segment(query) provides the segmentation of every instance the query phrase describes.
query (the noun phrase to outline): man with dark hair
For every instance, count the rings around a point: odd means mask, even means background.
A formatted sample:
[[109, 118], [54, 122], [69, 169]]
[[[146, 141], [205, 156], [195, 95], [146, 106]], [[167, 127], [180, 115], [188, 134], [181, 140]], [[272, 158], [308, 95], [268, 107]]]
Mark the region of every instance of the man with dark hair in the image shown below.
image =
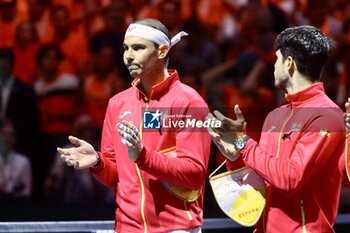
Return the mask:
[[264, 212], [257, 225], [257, 232], [314, 232], [323, 233], [334, 232], [333, 227], [337, 213], [342, 176], [342, 172], [338, 166], [344, 147], [344, 129], [341, 109], [327, 97], [324, 91], [323, 84], [318, 81], [323, 67], [330, 53], [329, 41], [317, 28], [309, 26], [300, 26], [286, 29], [278, 35], [275, 44], [277, 59], [275, 63], [275, 86], [286, 91], [285, 97], [288, 103], [272, 111], [265, 120], [259, 143], [249, 137], [245, 132], [246, 122], [237, 104], [234, 109], [237, 119], [233, 120], [223, 116], [219, 111], [214, 111], [215, 116], [209, 114], [209, 118], [221, 120], [223, 124], [221, 128], [209, 128], [213, 141], [228, 160], [228, 167], [233, 168], [235, 160], [239, 160], [257, 172], [266, 182], [268, 189], [266, 204]]
[[[150, 232], [154, 233], [175, 232], [197, 233], [201, 231], [203, 216], [202, 208], [204, 187], [210, 150], [210, 137], [208, 133], [198, 128], [189, 129], [183, 126], [184, 122], [203, 122], [208, 112], [208, 106], [196, 91], [180, 82], [179, 77], [176, 71], [167, 69], [168, 52], [186, 33], [181, 31], [170, 40], [166, 27], [157, 20], [145, 19], [129, 25], [126, 31], [123, 44], [124, 52], [124, 62], [134, 80], [131, 87], [111, 98], [108, 105], [103, 127], [101, 152], [97, 153], [89, 143], [72, 136], [68, 138], [76, 147], [65, 149], [57, 148], [62, 158], [69, 166], [73, 166], [79, 169], [89, 168], [96, 178], [108, 186], [115, 188], [117, 205], [115, 231], [119, 233], [128, 232]], [[163, 124], [164, 120], [172, 122], [172, 126]]]

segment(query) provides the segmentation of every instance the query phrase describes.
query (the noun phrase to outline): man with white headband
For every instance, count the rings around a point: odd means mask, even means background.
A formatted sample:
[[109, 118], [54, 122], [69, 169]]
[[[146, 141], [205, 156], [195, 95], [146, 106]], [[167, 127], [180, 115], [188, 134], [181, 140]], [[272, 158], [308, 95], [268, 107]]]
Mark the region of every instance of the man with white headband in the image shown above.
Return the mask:
[[[167, 232], [178, 233], [201, 233], [204, 186], [209, 158], [210, 148], [210, 137], [206, 130], [201, 130], [200, 127], [208, 113], [208, 106], [196, 91], [180, 82], [179, 77], [176, 71], [167, 69], [169, 50], [187, 33], [181, 32], [169, 40], [167, 27], [155, 19], [145, 19], [129, 25], [126, 31], [123, 45], [124, 49], [124, 62], [134, 80], [131, 82], [132, 87], [116, 95], [110, 99], [104, 122], [101, 147], [101, 152], [96, 152], [90, 144], [71, 135], [69, 139], [76, 147], [65, 149], [58, 148], [62, 158], [68, 165], [80, 169], [89, 168], [93, 175], [104, 184], [115, 188], [117, 205], [115, 231], [119, 233], [148, 233], [163, 233]], [[189, 128], [194, 125], [199, 127]]]

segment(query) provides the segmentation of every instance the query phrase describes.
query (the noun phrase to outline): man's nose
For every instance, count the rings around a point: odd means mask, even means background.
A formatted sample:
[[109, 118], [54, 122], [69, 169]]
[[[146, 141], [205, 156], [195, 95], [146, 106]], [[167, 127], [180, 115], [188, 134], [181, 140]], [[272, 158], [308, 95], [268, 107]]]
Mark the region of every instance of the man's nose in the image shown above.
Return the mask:
[[125, 57], [128, 61], [132, 61], [134, 58], [134, 54], [132, 50], [130, 49], [126, 51], [125, 52]]

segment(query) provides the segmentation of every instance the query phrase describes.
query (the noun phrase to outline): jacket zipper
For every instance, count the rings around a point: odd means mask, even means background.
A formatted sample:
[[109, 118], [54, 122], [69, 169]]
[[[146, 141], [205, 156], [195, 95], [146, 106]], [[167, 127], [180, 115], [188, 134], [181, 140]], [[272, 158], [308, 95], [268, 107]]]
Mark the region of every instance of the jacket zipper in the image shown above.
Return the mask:
[[[145, 213], [145, 193], [144, 182], [143, 184], [141, 173], [136, 163], [136, 169], [140, 183], [141, 187], [141, 192], [142, 196], [141, 197], [141, 215], [143, 223], [144, 229], [144, 233], [146, 233], [148, 232], [147, 227], [147, 223]], [[141, 116], [141, 118], [139, 127], [140, 137], [141, 142], [142, 140], [143, 129], [142, 124], [143, 120]], [[146, 110], [149, 108], [148, 99], [146, 95], [143, 94], [145, 93], [140, 92], [145, 96], [146, 104]]]
[[[141, 198], [141, 215], [144, 227], [144, 233], [147, 233], [147, 223], [145, 213], [145, 191], [144, 184], [142, 180], [142, 178], [140, 170], [136, 163], [136, 169], [139, 179], [141, 187], [141, 191], [142, 195]], [[148, 98], [146, 94], [142, 92], [142, 91], [135, 86], [134, 86], [144, 97], [145, 102], [146, 106], [146, 110], [148, 110], [149, 106], [149, 99], [150, 99], [152, 94], [153, 94], [153, 90], [152, 90], [149, 98]], [[139, 128], [140, 136], [140, 140], [142, 141], [143, 128], [142, 126], [143, 118], [141, 117]]]
[[306, 229], [305, 218], [305, 213], [303, 200], [301, 200], [300, 205], [301, 209], [302, 225], [302, 233], [307, 233]]
[[137, 165], [136, 164], [136, 168], [138, 176], [140, 181], [141, 187], [141, 191], [142, 195], [141, 200], [141, 215], [144, 227], [144, 233], [147, 233], [147, 224], [144, 210], [145, 196], [144, 186], [141, 175], [140, 171]]
[[277, 160], [278, 159], [280, 151], [280, 145], [282, 137], [282, 134], [284, 130], [285, 125], [288, 123], [292, 116], [294, 112], [294, 108], [292, 106], [291, 112], [287, 119], [286, 120], [283, 124], [279, 134], [278, 141], [278, 146], [276, 156]]
[[[288, 117], [283, 124], [279, 134], [278, 141], [278, 146], [276, 156], [277, 160], [278, 159], [280, 151], [280, 145], [282, 137], [282, 135], [285, 125], [288, 123], [292, 116], [294, 112], [294, 108], [292, 107], [290, 115]], [[263, 232], [266, 232], [266, 226], [265, 215], [266, 213], [264, 209], [263, 214]]]

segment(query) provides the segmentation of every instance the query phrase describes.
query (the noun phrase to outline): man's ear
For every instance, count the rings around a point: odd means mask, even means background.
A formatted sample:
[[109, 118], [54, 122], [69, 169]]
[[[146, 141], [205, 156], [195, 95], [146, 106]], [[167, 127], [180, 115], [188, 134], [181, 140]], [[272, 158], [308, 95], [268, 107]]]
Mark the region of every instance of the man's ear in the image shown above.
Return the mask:
[[163, 45], [159, 45], [158, 50], [158, 58], [160, 59], [164, 59], [167, 55], [169, 51], [169, 46], [165, 44], [161, 44]]
[[287, 69], [290, 76], [292, 77], [294, 73], [296, 68], [295, 65], [296, 65], [294, 59], [290, 56], [288, 56], [285, 62], [286, 66]]

